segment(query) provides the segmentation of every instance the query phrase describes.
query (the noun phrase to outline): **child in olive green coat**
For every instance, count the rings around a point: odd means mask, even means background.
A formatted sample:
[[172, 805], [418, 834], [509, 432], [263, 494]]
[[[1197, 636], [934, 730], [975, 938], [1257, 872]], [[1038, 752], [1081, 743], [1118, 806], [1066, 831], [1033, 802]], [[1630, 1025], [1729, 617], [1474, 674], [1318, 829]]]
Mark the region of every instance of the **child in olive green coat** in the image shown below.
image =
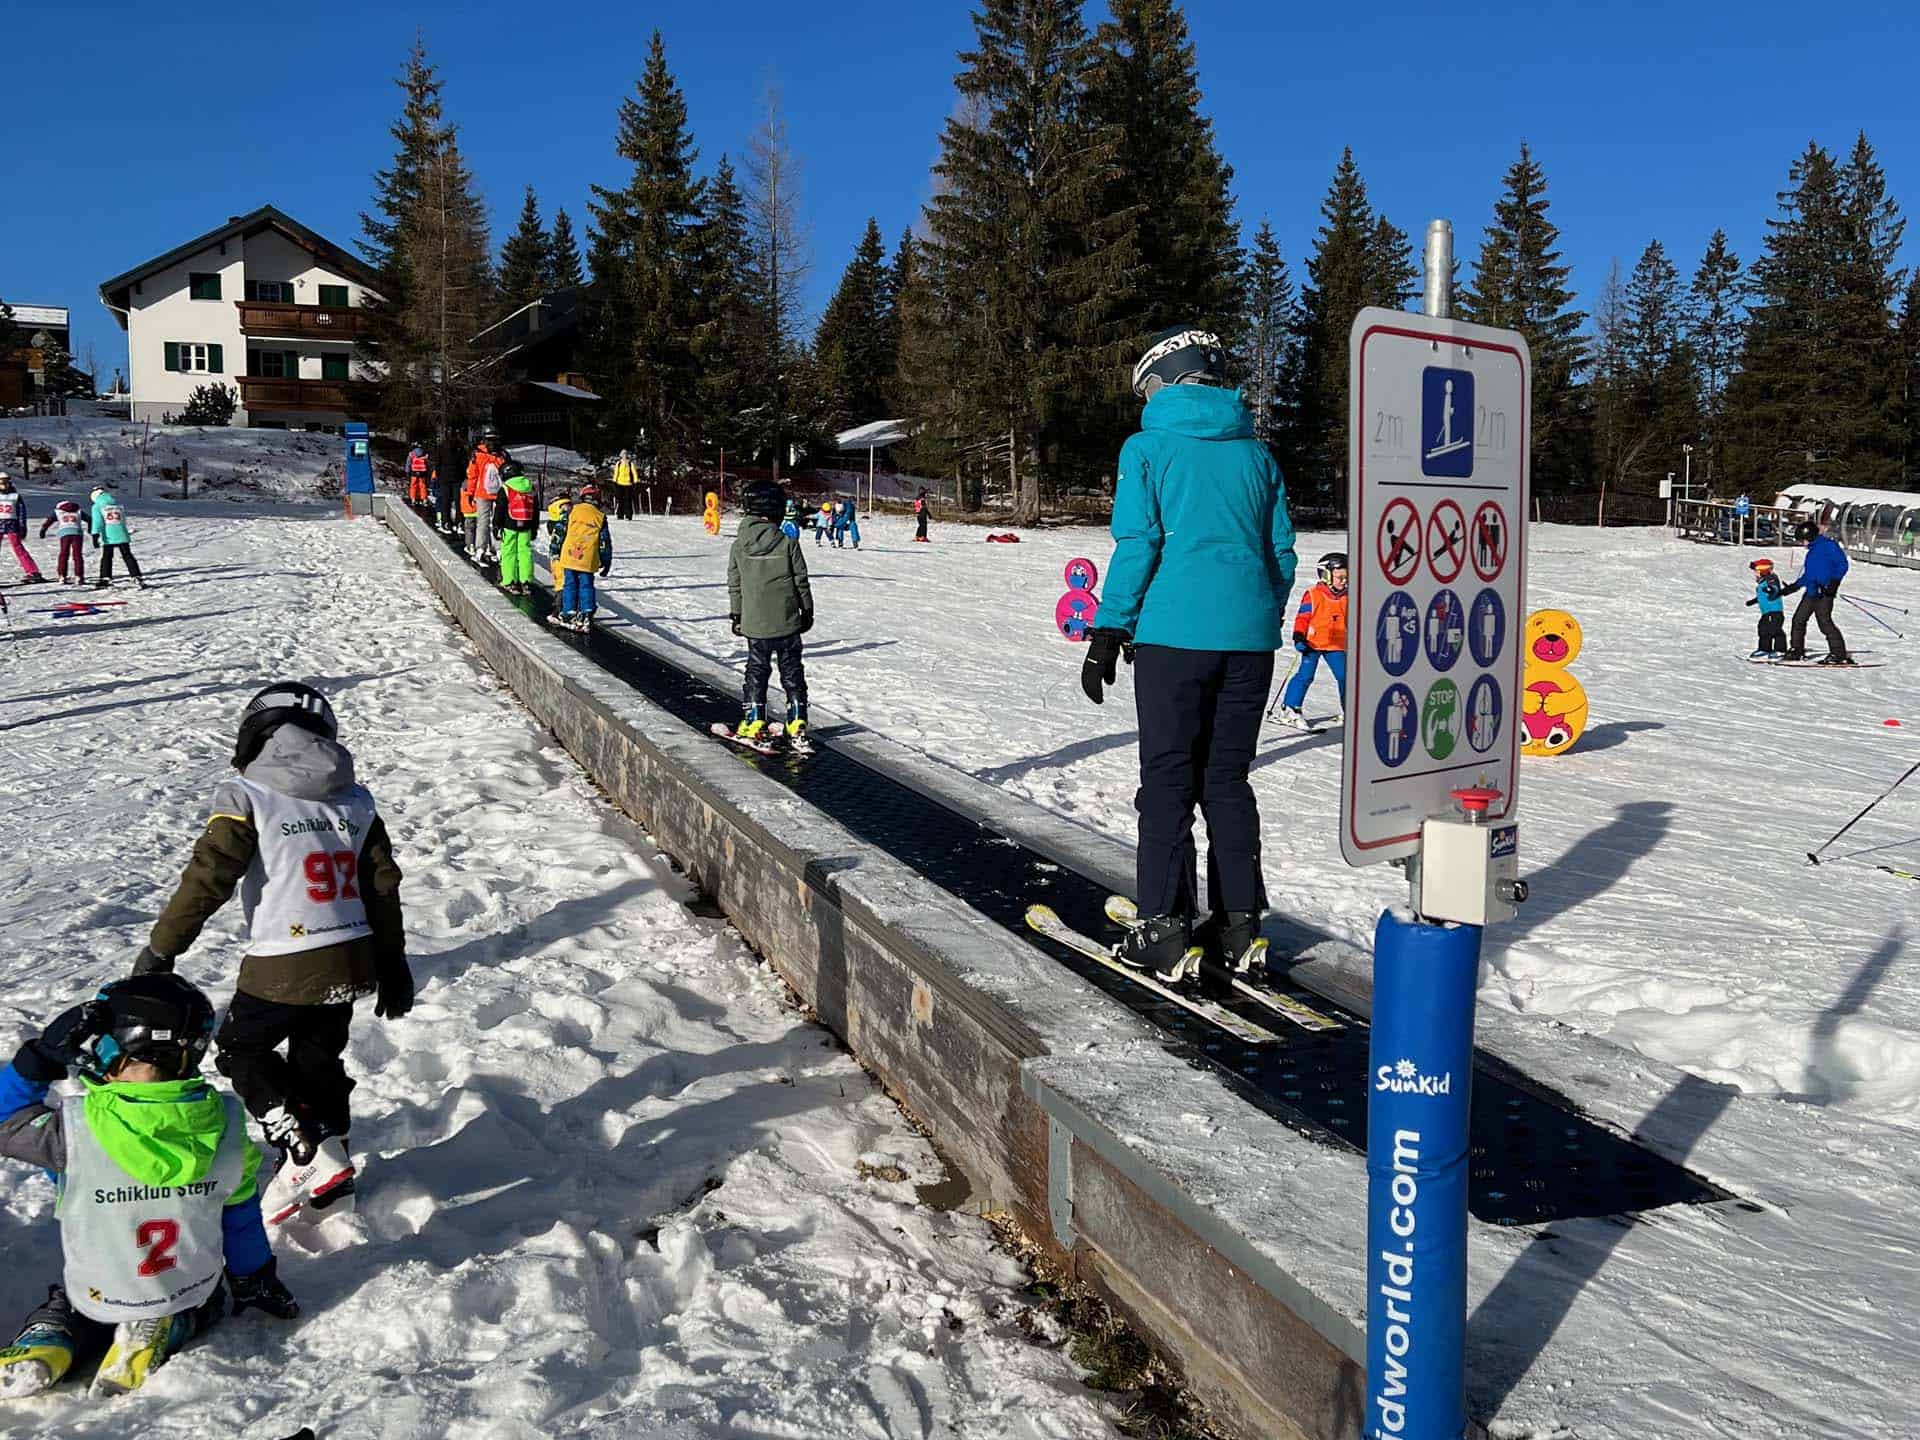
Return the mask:
[[787, 497], [778, 484], [762, 479], [752, 483], [743, 499], [743, 515], [728, 559], [729, 610], [732, 632], [749, 641], [743, 693], [743, 717], [734, 734], [742, 740], [757, 740], [766, 726], [765, 710], [771, 668], [777, 663], [788, 704], [785, 734], [797, 743], [803, 741], [807, 718], [807, 694], [802, 657], [802, 635], [813, 626], [813, 604], [804, 555], [797, 539], [781, 529]]

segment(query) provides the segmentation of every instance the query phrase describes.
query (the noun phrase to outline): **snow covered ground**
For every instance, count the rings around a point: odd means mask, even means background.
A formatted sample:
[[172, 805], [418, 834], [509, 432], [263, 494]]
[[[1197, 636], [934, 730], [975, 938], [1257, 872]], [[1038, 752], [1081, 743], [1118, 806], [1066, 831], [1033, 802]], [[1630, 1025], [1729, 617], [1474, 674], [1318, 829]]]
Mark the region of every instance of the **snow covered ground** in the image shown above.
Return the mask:
[[[1060, 1351], [1032, 1343], [1023, 1327], [1022, 1273], [979, 1219], [917, 1203], [916, 1188], [944, 1177], [931, 1147], [721, 923], [689, 912], [687, 886], [478, 662], [384, 528], [323, 505], [129, 502], [136, 550], [158, 587], [90, 617], [56, 618], [57, 586], [10, 589], [17, 640], [0, 654], [0, 737], [11, 842], [0, 856], [0, 926], [9, 950], [0, 1000], [0, 1050], [126, 968], [177, 876], [228, 757], [238, 707], [267, 678], [298, 675], [326, 688], [396, 840], [421, 1001], [406, 1021], [383, 1024], [363, 1005], [349, 1053], [363, 1181], [358, 1213], [282, 1241], [282, 1273], [305, 1307], [293, 1326], [246, 1315], [179, 1357], [136, 1396], [101, 1407], [72, 1392], [0, 1407], [0, 1435], [286, 1436], [306, 1424], [331, 1437], [758, 1436], [1069, 1437], [1113, 1434], [1107, 1410]], [[10, 1165], [0, 1171], [0, 1324], [13, 1324], [59, 1273], [51, 1184]], [[218, 918], [180, 968], [225, 1003], [238, 960], [237, 909]], [[288, 436], [237, 430], [212, 439], [286, 444]]]
[[[140, 499], [141, 447], [146, 443], [144, 499], [161, 505], [180, 494], [179, 467], [186, 462], [189, 494], [195, 497], [304, 499], [316, 495], [339, 496], [342, 441], [333, 435], [269, 429], [151, 425], [74, 413], [68, 416], [0, 419], [0, 466], [20, 478], [19, 451], [23, 439], [34, 452], [45, 452], [59, 466], [52, 479], [85, 497], [86, 488], [101, 482], [117, 486], [119, 497], [131, 504]], [[41, 454], [35, 453], [32, 478], [44, 481]]]
[[[1793, 1098], [1903, 1127], [1920, 1127], [1920, 989], [1907, 949], [1920, 925], [1920, 888], [1873, 865], [1920, 871], [1920, 780], [1884, 803], [1811, 868], [1804, 856], [1920, 757], [1920, 636], [1901, 641], [1843, 603], [1839, 619], [1852, 644], [1885, 665], [1842, 674], [1749, 665], [1754, 629], [1747, 553], [1671, 541], [1660, 531], [1539, 526], [1532, 535], [1529, 605], [1570, 609], [1585, 626], [1585, 647], [1573, 668], [1592, 700], [1588, 732], [1571, 755], [1526, 762], [1522, 784], [1522, 863], [1534, 893], [1517, 921], [1490, 934], [1482, 1002], [1550, 1017], [1751, 1093]], [[833, 550], [805, 540], [820, 618], [807, 643], [813, 701], [1097, 831], [1132, 842], [1137, 762], [1129, 685], [1096, 710], [1078, 690], [1079, 651], [1051, 629], [1066, 560], [1084, 554], [1105, 569], [1112, 543], [1095, 528], [1024, 532], [1020, 546], [987, 544], [979, 528], [935, 525], [932, 546], [909, 544], [910, 521], [863, 518], [863, 550]], [[1380, 907], [1405, 893], [1396, 871], [1347, 869], [1336, 845], [1340, 737], [1270, 729], [1255, 767], [1273, 904], [1315, 927], [1365, 946]], [[647, 628], [740, 665], [744, 650], [728, 635], [724, 587], [727, 537], [707, 538], [695, 520], [620, 523], [615, 570], [604, 591], [636, 610]], [[1920, 572], [1856, 565], [1848, 590], [1920, 613]], [[1309, 716], [1335, 713], [1333, 682], [1324, 672], [1307, 699]], [[1303, 573], [1344, 535], [1302, 535]], [[1790, 576], [1798, 557], [1773, 557]]]

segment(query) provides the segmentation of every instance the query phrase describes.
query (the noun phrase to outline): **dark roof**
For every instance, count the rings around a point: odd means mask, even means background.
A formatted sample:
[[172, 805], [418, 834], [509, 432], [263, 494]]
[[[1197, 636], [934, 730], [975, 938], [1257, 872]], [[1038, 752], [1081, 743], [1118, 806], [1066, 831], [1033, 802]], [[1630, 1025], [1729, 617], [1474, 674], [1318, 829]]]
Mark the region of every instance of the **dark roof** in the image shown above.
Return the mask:
[[100, 284], [99, 293], [125, 329], [130, 287], [137, 281], [237, 235], [243, 238], [272, 229], [365, 287], [378, 289], [379, 277], [370, 267], [322, 236], [272, 206], [264, 206], [243, 216], [231, 217], [227, 223]]

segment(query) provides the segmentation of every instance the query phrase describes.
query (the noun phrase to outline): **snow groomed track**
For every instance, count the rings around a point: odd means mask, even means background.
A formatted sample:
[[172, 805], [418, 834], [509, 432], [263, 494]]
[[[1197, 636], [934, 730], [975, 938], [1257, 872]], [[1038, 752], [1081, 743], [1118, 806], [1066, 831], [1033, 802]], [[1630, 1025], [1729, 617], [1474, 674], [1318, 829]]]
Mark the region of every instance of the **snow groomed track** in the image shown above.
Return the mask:
[[[735, 753], [736, 757], [1011, 933], [1030, 938], [1023, 919], [1028, 905], [1043, 901], [1085, 934], [1106, 935], [1105, 887], [1030, 850], [982, 821], [944, 805], [835, 748], [830, 729], [816, 732], [816, 753], [806, 758]], [[1628, 1216], [1667, 1205], [1724, 1201], [1729, 1195], [1673, 1162], [1595, 1123], [1499, 1060], [1480, 1051], [1474, 1080], [1469, 1208], [1477, 1219], [1497, 1225], [1529, 1225], [1584, 1216]], [[1066, 948], [1034, 939], [1061, 963], [1168, 1034], [1181, 1053], [1223, 1074], [1248, 1101], [1291, 1128], [1325, 1142], [1362, 1149], [1365, 1139], [1369, 1031], [1365, 1019], [1306, 991], [1293, 992], [1344, 1023], [1339, 1031], [1310, 1033], [1274, 1023], [1272, 1014], [1253, 1001], [1232, 1001], [1230, 1009], [1276, 1034], [1274, 1043], [1247, 1044]], [[551, 592], [541, 587], [527, 598], [503, 597], [547, 635], [557, 635], [583, 657], [702, 734], [714, 723], [737, 719], [738, 700], [648, 649], [602, 630], [587, 638], [545, 626]]]

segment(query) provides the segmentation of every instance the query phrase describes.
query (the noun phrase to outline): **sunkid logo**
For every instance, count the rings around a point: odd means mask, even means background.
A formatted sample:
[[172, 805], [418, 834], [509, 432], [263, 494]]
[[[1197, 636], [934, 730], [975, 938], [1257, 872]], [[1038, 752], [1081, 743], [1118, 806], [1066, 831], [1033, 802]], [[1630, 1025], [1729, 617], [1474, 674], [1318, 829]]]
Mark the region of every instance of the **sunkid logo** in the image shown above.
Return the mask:
[[1450, 1095], [1451, 1071], [1436, 1075], [1423, 1075], [1412, 1060], [1403, 1058], [1390, 1066], [1384, 1065], [1377, 1068], [1374, 1089], [1378, 1092], [1427, 1095]]

